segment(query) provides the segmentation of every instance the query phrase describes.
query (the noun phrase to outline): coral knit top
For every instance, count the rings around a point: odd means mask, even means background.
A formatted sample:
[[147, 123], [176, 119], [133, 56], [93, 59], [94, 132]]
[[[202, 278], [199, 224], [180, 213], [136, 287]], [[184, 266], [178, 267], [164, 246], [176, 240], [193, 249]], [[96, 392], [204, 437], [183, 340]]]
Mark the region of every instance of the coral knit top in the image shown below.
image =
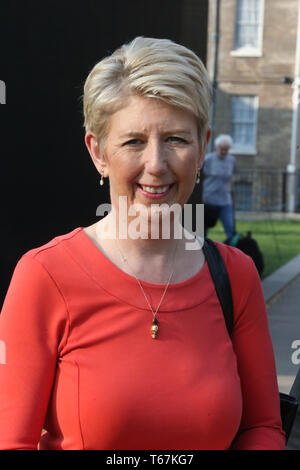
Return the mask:
[[[0, 449], [104, 449], [108, 450], [225, 449], [285, 449], [285, 436], [281, 428], [279, 398], [274, 359], [260, 281], [252, 260], [237, 249], [219, 244], [233, 287], [235, 322], [232, 341], [228, 334], [207, 264], [194, 276], [184, 281], [170, 285], [158, 313], [159, 329], [158, 338], [152, 339], [150, 330], [153, 319], [136, 279], [120, 270], [100, 250], [80, 227], [24, 254], [17, 264], [5, 299], [0, 320]], [[141, 282], [151, 303], [157, 307], [165, 285]]]

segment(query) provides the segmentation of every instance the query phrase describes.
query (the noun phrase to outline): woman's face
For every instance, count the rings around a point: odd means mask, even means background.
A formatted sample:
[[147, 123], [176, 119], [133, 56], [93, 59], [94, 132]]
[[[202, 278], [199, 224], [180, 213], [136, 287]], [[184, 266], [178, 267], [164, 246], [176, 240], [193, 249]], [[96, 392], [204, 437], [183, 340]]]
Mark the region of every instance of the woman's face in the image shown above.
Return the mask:
[[126, 196], [128, 207], [134, 204], [142, 204], [148, 208], [153, 204], [160, 204], [164, 203], [170, 205], [178, 203], [182, 206], [188, 199], [194, 187], [198, 169], [202, 166], [209, 134], [208, 131], [205, 142], [202, 146], [199, 137], [196, 119], [192, 113], [169, 105], [158, 99], [145, 98], [137, 96], [131, 96], [123, 107], [110, 117], [104, 153], [100, 155], [95, 139], [90, 135], [86, 135], [86, 142], [99, 173], [103, 167], [105, 177], [109, 177], [110, 185], [111, 201], [113, 208], [118, 209], [119, 205], [118, 196]]

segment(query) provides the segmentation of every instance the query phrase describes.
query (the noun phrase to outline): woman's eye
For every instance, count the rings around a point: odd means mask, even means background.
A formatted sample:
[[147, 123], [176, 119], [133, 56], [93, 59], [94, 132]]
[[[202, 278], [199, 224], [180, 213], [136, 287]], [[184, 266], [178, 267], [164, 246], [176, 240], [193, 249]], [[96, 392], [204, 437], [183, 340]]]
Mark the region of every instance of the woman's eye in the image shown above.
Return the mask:
[[168, 140], [175, 143], [177, 142], [182, 143], [186, 143], [186, 140], [180, 137], [176, 136], [171, 136], [167, 138], [169, 139]]
[[133, 145], [131, 146], [137, 145], [143, 143], [140, 139], [132, 139], [126, 142], [125, 143], [124, 145]]

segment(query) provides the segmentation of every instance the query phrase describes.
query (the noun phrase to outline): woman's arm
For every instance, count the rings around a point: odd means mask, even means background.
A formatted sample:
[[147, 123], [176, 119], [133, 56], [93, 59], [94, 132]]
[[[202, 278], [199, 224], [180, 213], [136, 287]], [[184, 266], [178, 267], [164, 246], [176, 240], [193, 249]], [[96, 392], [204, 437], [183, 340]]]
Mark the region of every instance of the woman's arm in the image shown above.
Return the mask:
[[[259, 276], [253, 262], [249, 259], [248, 268], [240, 279], [233, 279], [238, 273], [232, 274], [231, 281], [233, 288], [235, 322], [232, 337], [233, 346], [237, 357], [237, 362], [241, 383], [243, 399], [243, 413], [239, 431], [232, 445], [232, 449], [241, 449], [254, 450], [263, 449], [267, 450], [274, 449], [285, 449], [285, 435], [281, 428], [280, 407], [279, 395], [275, 363], [262, 288]], [[234, 285], [247, 286], [243, 297], [234, 292]]]
[[54, 281], [43, 266], [33, 257], [24, 255], [17, 264], [5, 299], [0, 317], [0, 340], [4, 351], [0, 365], [0, 449], [36, 449], [39, 441], [47, 409], [55, 374], [57, 360], [60, 350], [66, 340], [67, 328], [65, 303]]

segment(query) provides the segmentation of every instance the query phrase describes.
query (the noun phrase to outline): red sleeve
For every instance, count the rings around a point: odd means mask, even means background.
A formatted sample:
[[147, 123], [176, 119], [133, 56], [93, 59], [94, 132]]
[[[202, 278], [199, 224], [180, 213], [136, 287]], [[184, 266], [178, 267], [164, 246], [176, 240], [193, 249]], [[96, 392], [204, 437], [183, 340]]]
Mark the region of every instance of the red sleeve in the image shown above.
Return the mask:
[[230, 269], [230, 276], [233, 289], [234, 310], [235, 314], [232, 341], [237, 358], [237, 364], [241, 382], [243, 401], [243, 413], [239, 431], [232, 445], [231, 449], [258, 450], [284, 450], [286, 445], [285, 435], [281, 428], [280, 405], [275, 362], [272, 343], [269, 331], [267, 315], [260, 279], [254, 264], [251, 259], [243, 256], [243, 261], [236, 252], [235, 257], [235, 263], [246, 264], [246, 269]]
[[65, 303], [54, 281], [43, 266], [34, 258], [25, 254], [17, 264], [5, 299], [0, 317], [0, 337], [1, 347], [0, 370], [0, 449], [36, 449], [39, 441], [46, 413], [56, 368], [57, 357], [66, 340], [67, 330], [67, 316]]

